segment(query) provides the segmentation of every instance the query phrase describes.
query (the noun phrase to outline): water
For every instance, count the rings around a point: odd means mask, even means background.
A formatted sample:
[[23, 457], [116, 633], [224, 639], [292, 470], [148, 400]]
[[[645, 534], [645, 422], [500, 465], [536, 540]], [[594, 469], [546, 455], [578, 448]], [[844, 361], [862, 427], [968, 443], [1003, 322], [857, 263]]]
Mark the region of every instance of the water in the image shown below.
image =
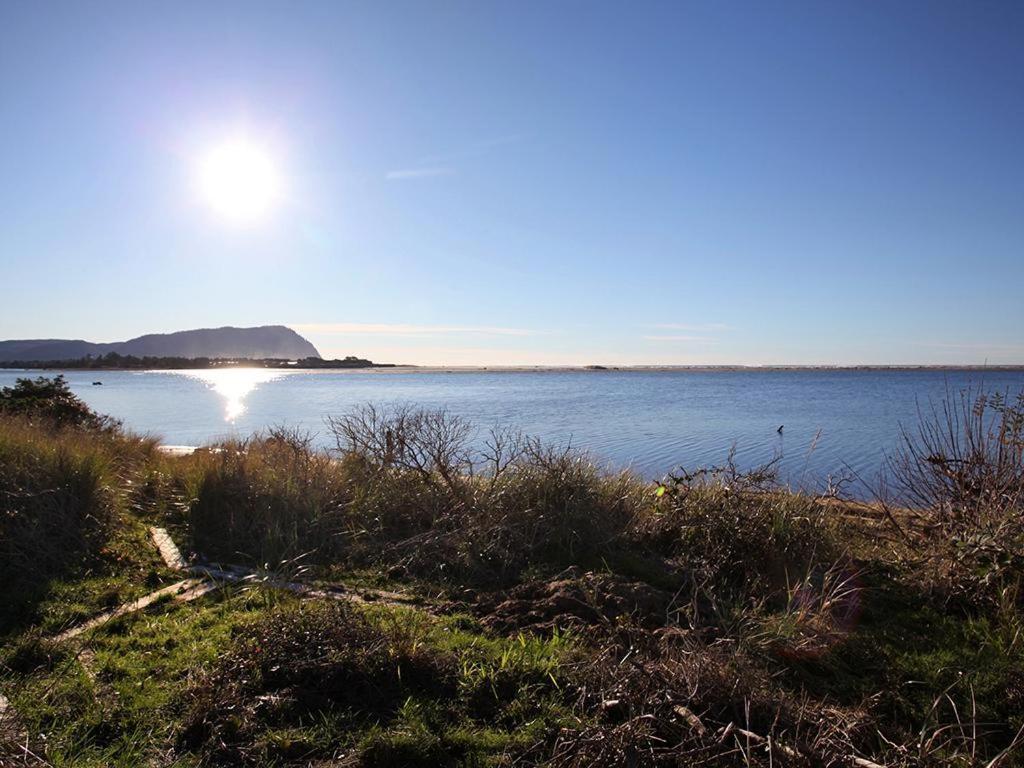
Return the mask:
[[[630, 467], [653, 479], [682, 465], [688, 468], [723, 463], [734, 445], [737, 465], [752, 467], [780, 455], [781, 478], [795, 487], [817, 488], [846, 469], [872, 481], [899, 439], [899, 424], [914, 425], [918, 407], [970, 386], [1014, 393], [1024, 390], [1024, 371], [795, 371], [421, 372], [417, 373], [233, 370], [153, 372], [74, 371], [66, 374], [73, 391], [98, 411], [120, 418], [134, 431], [160, 435], [167, 444], [200, 445], [224, 436], [248, 434], [268, 426], [290, 425], [314, 432], [320, 446], [334, 445], [323, 416], [343, 413], [360, 404], [406, 402], [449, 409], [480, 426], [513, 425], [530, 434], [562, 444], [570, 441], [613, 467]], [[9, 385], [24, 372], [0, 371], [0, 385]]]

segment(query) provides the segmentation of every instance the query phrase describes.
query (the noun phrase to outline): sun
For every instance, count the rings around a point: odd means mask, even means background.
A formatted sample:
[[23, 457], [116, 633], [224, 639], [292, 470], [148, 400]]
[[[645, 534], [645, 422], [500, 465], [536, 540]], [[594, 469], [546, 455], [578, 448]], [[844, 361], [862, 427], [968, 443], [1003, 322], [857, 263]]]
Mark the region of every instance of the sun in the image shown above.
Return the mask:
[[211, 147], [198, 159], [197, 180], [200, 197], [217, 215], [228, 222], [242, 224], [256, 222], [266, 217], [280, 201], [282, 196], [282, 181], [272, 154], [264, 147], [246, 138], [234, 138]]

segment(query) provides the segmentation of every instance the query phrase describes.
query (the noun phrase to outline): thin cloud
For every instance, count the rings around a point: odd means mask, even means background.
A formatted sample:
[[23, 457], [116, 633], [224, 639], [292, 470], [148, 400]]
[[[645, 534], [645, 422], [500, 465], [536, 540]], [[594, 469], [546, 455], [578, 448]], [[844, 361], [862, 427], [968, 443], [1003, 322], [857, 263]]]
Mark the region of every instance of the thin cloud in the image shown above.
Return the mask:
[[456, 174], [456, 169], [445, 166], [430, 167], [399, 169], [387, 172], [385, 176], [386, 180], [401, 180], [418, 179], [436, 177], [451, 176]]
[[490, 336], [529, 336], [540, 335], [544, 332], [527, 329], [487, 326], [431, 325], [405, 324], [343, 323], [305, 323], [293, 324], [292, 328], [302, 333], [329, 335], [364, 336], [417, 337], [455, 335]]
[[645, 335], [640, 338], [646, 341], [669, 342], [679, 342], [709, 344], [717, 344], [719, 340], [712, 338], [700, 336], [684, 335]]
[[525, 138], [520, 134], [512, 134], [475, 141], [464, 149], [443, 154], [421, 157], [409, 167], [390, 171], [385, 174], [385, 178], [389, 180], [405, 180], [438, 177], [455, 175], [457, 170], [452, 163], [486, 154], [496, 148], [518, 143]]
[[727, 324], [719, 323], [680, 324], [678, 323], [662, 323], [660, 324], [654, 324], [649, 327], [661, 330], [689, 331], [696, 332], [718, 332], [732, 330]]

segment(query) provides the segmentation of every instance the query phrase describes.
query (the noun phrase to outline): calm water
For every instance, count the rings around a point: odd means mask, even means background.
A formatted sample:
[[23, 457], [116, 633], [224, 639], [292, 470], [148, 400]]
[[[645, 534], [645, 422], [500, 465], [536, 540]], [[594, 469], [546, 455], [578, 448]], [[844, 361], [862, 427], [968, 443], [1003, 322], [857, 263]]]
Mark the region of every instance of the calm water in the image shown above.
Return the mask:
[[[227, 435], [244, 435], [268, 426], [286, 424], [316, 432], [321, 445], [331, 444], [323, 421], [325, 414], [341, 414], [359, 404], [405, 402], [448, 409], [482, 426], [510, 424], [539, 437], [584, 448], [613, 466], [629, 466], [653, 478], [682, 465], [689, 468], [722, 462], [734, 444], [738, 464], [751, 467], [780, 454], [783, 479], [795, 486], [815, 488], [848, 466], [866, 478], [874, 478], [898, 438], [899, 423], [916, 423], [917, 406], [968, 386], [1015, 393], [1024, 389], [1024, 372], [854, 371], [357, 373], [287, 372], [236, 369], [217, 371], [133, 372], [71, 372], [66, 375], [74, 391], [96, 409], [120, 418], [133, 430], [161, 435], [167, 444], [200, 445]], [[26, 374], [0, 370], [0, 386]], [[775, 430], [785, 424], [783, 436]]]

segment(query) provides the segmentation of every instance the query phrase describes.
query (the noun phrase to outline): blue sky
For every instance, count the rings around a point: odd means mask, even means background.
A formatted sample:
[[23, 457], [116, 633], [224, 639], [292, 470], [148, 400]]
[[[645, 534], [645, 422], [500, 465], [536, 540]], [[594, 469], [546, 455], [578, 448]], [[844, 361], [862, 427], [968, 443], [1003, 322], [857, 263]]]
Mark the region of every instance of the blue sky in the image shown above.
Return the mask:
[[[71, 337], [101, 341], [190, 327], [283, 323], [298, 328], [327, 355], [357, 354], [397, 362], [461, 364], [926, 363], [1022, 363], [1024, 354], [1024, 3], [698, 2], [332, 2], [0, 3], [0, 338]], [[207, 148], [238, 134], [256, 138], [272, 157], [282, 181], [279, 202], [266, 216], [241, 224], [217, 217], [195, 197], [195, 166]]]

